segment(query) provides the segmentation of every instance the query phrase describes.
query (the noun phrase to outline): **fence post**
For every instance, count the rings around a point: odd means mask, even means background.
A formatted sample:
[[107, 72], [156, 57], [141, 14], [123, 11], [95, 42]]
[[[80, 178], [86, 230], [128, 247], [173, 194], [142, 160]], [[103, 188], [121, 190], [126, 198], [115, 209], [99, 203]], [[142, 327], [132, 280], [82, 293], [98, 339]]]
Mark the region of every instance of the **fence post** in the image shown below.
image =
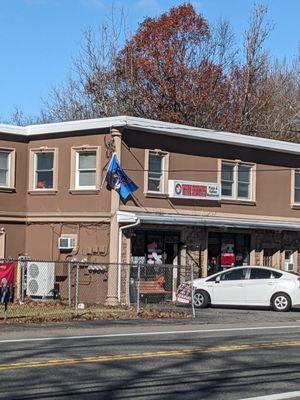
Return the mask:
[[21, 289], [21, 300], [23, 303], [24, 299], [24, 295], [25, 281], [25, 265], [27, 265], [27, 260], [22, 260], [21, 263], [21, 285], [20, 283]]
[[194, 276], [194, 267], [192, 263], [191, 266], [191, 284], [192, 288], [191, 290], [192, 302], [191, 300], [192, 308], [192, 314], [193, 318], [195, 318], [195, 314], [194, 297], [194, 287], [193, 282], [194, 278], [193, 274]]
[[77, 264], [76, 267], [76, 274], [75, 291], [75, 304], [76, 316], [78, 313], [78, 304], [79, 288], [79, 264]]
[[71, 306], [71, 263], [68, 263], [68, 304], [70, 308]]
[[139, 316], [140, 310], [140, 264], [138, 264], [138, 268], [137, 281], [138, 279], [137, 284], [137, 316]]
[[7, 318], [7, 311], [8, 305], [6, 301], [4, 304], [4, 319], [6, 322]]

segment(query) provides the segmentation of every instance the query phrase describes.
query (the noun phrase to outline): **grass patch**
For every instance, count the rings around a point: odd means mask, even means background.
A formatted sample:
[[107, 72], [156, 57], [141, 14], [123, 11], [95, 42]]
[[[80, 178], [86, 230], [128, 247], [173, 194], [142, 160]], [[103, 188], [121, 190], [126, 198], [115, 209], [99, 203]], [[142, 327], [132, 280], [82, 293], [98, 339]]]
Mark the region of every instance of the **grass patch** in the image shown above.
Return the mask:
[[184, 311], [173, 309], [166, 309], [160, 310], [156, 308], [152, 308], [143, 309], [142, 307], [138, 316], [134, 306], [125, 307], [119, 307], [89, 306], [82, 310], [78, 310], [77, 314], [74, 306], [70, 307], [59, 303], [49, 302], [27, 302], [23, 304], [8, 304], [7, 319], [4, 321], [4, 306], [0, 305], [0, 323], [7, 323], [12, 322], [17, 323], [58, 322], [77, 320], [124, 320], [141, 318], [144, 319], [171, 318], [184, 318], [191, 317], [191, 313]]

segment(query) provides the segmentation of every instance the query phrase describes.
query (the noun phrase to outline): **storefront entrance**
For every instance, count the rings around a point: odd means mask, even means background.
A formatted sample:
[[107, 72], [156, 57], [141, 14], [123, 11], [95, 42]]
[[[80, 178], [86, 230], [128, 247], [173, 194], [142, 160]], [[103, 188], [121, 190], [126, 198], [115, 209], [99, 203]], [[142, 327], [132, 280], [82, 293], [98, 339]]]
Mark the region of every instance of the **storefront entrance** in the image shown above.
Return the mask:
[[250, 234], [217, 232], [209, 232], [208, 237], [208, 275], [211, 275], [215, 273], [234, 266], [238, 266], [249, 265], [250, 261], [250, 242], [251, 238]]
[[[180, 232], [166, 231], [136, 230], [132, 238], [131, 259], [131, 263], [135, 265], [139, 264], [147, 266], [142, 268], [140, 278], [145, 281], [159, 281], [163, 282], [163, 287], [168, 294], [169, 295], [165, 297], [174, 298], [175, 292], [177, 288], [179, 256], [179, 250]], [[136, 268], [132, 268], [131, 275], [132, 278], [136, 279]], [[173, 264], [175, 268], [171, 268]]]
[[136, 230], [132, 238], [131, 261], [134, 264], [148, 264], [152, 265], [173, 264], [178, 262], [178, 253], [179, 249], [178, 246], [180, 238], [180, 232], [158, 231], [154, 231]]

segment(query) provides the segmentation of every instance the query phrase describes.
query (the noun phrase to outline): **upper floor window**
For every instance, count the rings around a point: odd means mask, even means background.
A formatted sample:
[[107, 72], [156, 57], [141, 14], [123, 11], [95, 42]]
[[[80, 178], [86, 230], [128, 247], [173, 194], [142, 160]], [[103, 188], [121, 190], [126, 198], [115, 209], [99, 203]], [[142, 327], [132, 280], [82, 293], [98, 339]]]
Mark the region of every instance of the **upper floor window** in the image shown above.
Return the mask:
[[13, 149], [0, 149], [0, 188], [9, 189], [15, 188], [14, 187], [15, 165], [15, 150]]
[[294, 173], [294, 203], [296, 204], [300, 204], [300, 170], [295, 170]]
[[9, 152], [4, 151], [0, 151], [0, 186], [6, 187], [8, 186], [9, 176]]
[[48, 192], [57, 190], [57, 177], [58, 173], [57, 169], [57, 149], [39, 148], [41, 149], [31, 149], [30, 154], [30, 165], [29, 188], [30, 191], [41, 192]]
[[228, 162], [223, 160], [221, 170], [221, 189], [222, 197], [225, 198], [237, 200], [253, 200], [253, 165], [248, 164], [239, 162]]
[[76, 156], [76, 188], [81, 189], [81, 188], [88, 189], [96, 189], [96, 151], [94, 150], [92, 151], [77, 151]]
[[101, 167], [100, 160], [100, 146], [89, 146], [87, 145], [82, 147], [73, 147], [71, 153], [71, 188], [70, 186], [71, 193], [75, 192], [83, 193], [82, 191], [86, 190], [90, 191], [99, 190], [100, 186], [101, 173], [100, 168]]
[[147, 193], [160, 194], [167, 194], [168, 166], [168, 161], [169, 159], [168, 154], [157, 150], [158, 151], [146, 151], [145, 162], [145, 187]]
[[53, 151], [49, 152], [43, 152], [35, 154], [35, 170], [34, 189], [53, 189], [54, 179], [54, 155]]

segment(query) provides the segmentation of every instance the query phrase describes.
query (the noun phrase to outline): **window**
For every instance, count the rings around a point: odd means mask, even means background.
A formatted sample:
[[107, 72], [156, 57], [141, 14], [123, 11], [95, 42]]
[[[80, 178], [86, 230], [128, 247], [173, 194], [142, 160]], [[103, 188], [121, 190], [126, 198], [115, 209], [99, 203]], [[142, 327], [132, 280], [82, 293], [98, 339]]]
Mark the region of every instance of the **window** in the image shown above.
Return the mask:
[[0, 154], [0, 186], [6, 187], [8, 186], [9, 176], [9, 152], [3, 151], [1, 151]]
[[149, 155], [149, 161], [148, 182], [148, 191], [152, 191], [161, 192], [163, 191], [163, 175], [164, 161], [164, 157], [160, 155], [151, 153]]
[[238, 198], [242, 198], [249, 199], [251, 196], [250, 189], [251, 171], [251, 167], [249, 166], [240, 164], [239, 166], [238, 164], [238, 181], [237, 185], [238, 189]]
[[246, 276], [247, 270], [246, 268], [241, 268], [243, 269], [236, 269], [229, 271], [226, 272], [220, 275], [220, 280], [223, 281], [242, 280], [244, 280]]
[[272, 274], [271, 271], [272, 270], [269, 270], [261, 268], [251, 268], [250, 277], [250, 279], [270, 279]]
[[145, 160], [145, 183], [146, 193], [155, 194], [167, 194], [168, 170], [169, 158], [167, 153], [162, 152], [157, 150], [158, 151], [146, 151]]
[[72, 148], [71, 159], [71, 192], [77, 192], [83, 193], [83, 191], [91, 191], [99, 190], [100, 184], [101, 175], [100, 166], [100, 147], [96, 146], [95, 147], [87, 146], [77, 148]]
[[15, 150], [13, 149], [0, 149], [0, 188], [7, 189], [13, 189], [14, 187], [15, 164]]
[[41, 189], [53, 189], [53, 185], [54, 181], [53, 179], [54, 167], [54, 152], [42, 152], [35, 154], [35, 171], [34, 184], [34, 188], [38, 190]]
[[296, 171], [294, 171], [294, 203], [299, 204], [300, 204], [300, 171], [298, 170]]
[[222, 196], [226, 196], [231, 197], [233, 196], [234, 182], [234, 166], [232, 165], [226, 164], [222, 164], [222, 178], [221, 182], [222, 188]]
[[282, 275], [282, 273], [280, 273], [276, 271], [277, 272], [273, 271], [272, 270], [272, 274], [275, 279], [277, 279], [281, 277]]
[[96, 151], [85, 151], [83, 152], [77, 152], [76, 163], [76, 188], [81, 188], [96, 189]]
[[29, 191], [37, 193], [49, 193], [57, 190], [57, 176], [58, 172], [57, 159], [58, 149], [41, 148], [39, 149], [30, 149], [30, 164], [29, 187]]
[[252, 188], [253, 174], [253, 165], [246, 164], [238, 162], [233, 163], [227, 162], [222, 162], [221, 171], [221, 189], [222, 197], [225, 198], [237, 200], [252, 200], [253, 198]]

